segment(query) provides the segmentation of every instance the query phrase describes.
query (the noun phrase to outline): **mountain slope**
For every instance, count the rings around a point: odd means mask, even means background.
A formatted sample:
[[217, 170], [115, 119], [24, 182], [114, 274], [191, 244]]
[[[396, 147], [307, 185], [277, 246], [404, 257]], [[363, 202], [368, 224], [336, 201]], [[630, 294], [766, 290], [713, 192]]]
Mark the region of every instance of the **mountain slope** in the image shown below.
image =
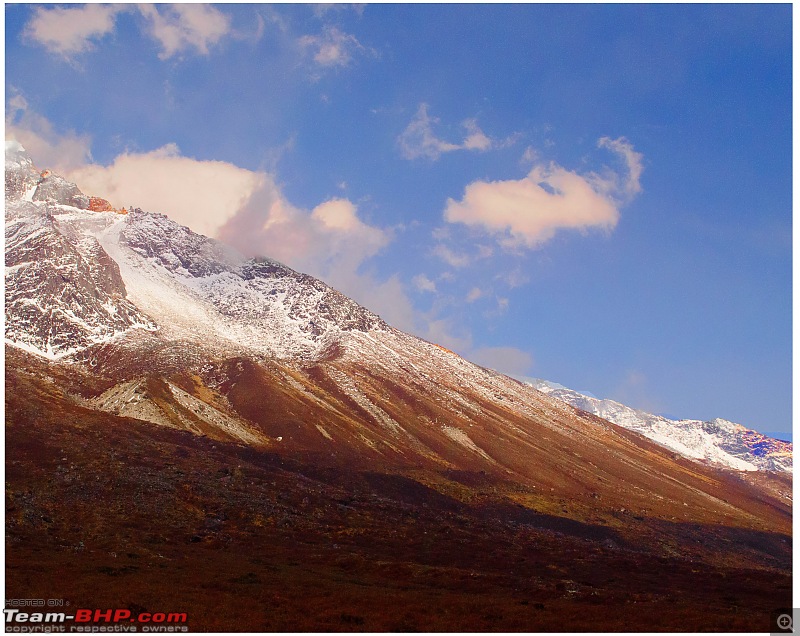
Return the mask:
[[[141, 611], [187, 612], [191, 631], [527, 631], [760, 631], [775, 606], [791, 602], [791, 517], [761, 484], [747, 484], [731, 474], [703, 473], [707, 479], [721, 479], [719, 492], [733, 504], [759, 501], [762, 529], [697, 521], [704, 503], [691, 502], [686, 520], [653, 517], [633, 509], [606, 511], [604, 499], [592, 499], [593, 513], [576, 520], [572, 499], [561, 489], [557, 497], [478, 471], [365, 469], [328, 458], [262, 450], [82, 407], [65, 398], [58, 386], [99, 392], [105, 381], [73, 365], [56, 364], [9, 347], [7, 374], [6, 553], [7, 590], [17, 598], [55, 598], [60, 593], [75, 607], [118, 607]], [[789, 477], [772, 474], [773, 485], [790, 490]]]

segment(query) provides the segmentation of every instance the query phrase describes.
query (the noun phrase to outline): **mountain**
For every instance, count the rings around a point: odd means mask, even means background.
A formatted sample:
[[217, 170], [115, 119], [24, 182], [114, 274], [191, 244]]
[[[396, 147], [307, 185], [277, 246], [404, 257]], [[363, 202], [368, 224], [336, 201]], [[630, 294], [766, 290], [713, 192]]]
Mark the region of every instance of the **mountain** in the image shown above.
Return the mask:
[[763, 470], [792, 471], [792, 443], [771, 438], [738, 424], [718, 418], [709, 421], [691, 420], [673, 420], [629, 407], [612, 400], [596, 398], [544, 380], [533, 380], [531, 386], [572, 406], [596, 415], [625, 428], [639, 433], [661, 445], [687, 457], [739, 470]]
[[[381, 371], [387, 379], [401, 373], [421, 388], [420, 394], [443, 393], [435, 399], [461, 405], [461, 427], [436, 426], [439, 443], [454, 441], [482, 456], [465, 429], [471, 426], [469, 418], [481, 410], [478, 402], [464, 398], [461, 389], [467, 386], [483, 398], [504, 400], [520, 415], [526, 416], [542, 397], [509, 379], [469, 364], [454, 354], [394, 330], [373, 313], [319, 281], [268, 258], [249, 259], [229, 247], [176, 224], [163, 215], [134, 210], [98, 214], [78, 187], [49, 172], [42, 178], [18, 143], [7, 144], [6, 300], [7, 306], [6, 339], [9, 343], [52, 359], [91, 357], [98, 346], [118, 341], [135, 332], [155, 332], [157, 342], [184, 342], [219, 357], [253, 356], [277, 360], [311, 362], [339, 358]], [[685, 456], [741, 470], [791, 470], [791, 446], [726, 422], [671, 421], [540, 382], [534, 388], [641, 434]], [[367, 414], [397, 434], [402, 429], [383, 408], [353, 384], [346, 369], [340, 369], [332, 377]], [[398, 438], [408, 452], [437, 455], [408, 430]]]
[[[791, 474], [777, 470], [735, 471], [684, 458], [641, 435], [574, 407], [521, 382], [472, 364], [446, 349], [396, 330], [378, 316], [321, 282], [268, 258], [250, 258], [155, 213], [114, 208], [48, 171], [39, 172], [18, 144], [6, 144], [6, 311], [7, 569], [10, 598], [64, 598], [61, 581], [69, 578], [73, 604], [169, 611], [188, 607], [193, 629], [216, 631], [486, 630], [665, 629], [758, 629], [777, 601], [790, 602]], [[629, 612], [631, 601], [678, 612]], [[43, 570], [60, 572], [59, 580], [39, 575]]]

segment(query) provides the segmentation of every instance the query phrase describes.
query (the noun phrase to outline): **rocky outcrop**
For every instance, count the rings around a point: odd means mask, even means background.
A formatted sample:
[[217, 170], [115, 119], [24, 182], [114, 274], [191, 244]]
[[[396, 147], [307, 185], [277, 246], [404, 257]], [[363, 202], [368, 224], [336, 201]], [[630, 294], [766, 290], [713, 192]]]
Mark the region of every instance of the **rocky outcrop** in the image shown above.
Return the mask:
[[33, 201], [49, 201], [81, 209], [90, 209], [90, 197], [82, 193], [76, 184], [70, 182], [58, 175], [53, 174], [45, 170], [33, 196]]
[[104, 199], [92, 196], [89, 199], [89, 203], [88, 210], [95, 212], [113, 212], [117, 214], [126, 214], [129, 212], [124, 208], [116, 209], [111, 203]]

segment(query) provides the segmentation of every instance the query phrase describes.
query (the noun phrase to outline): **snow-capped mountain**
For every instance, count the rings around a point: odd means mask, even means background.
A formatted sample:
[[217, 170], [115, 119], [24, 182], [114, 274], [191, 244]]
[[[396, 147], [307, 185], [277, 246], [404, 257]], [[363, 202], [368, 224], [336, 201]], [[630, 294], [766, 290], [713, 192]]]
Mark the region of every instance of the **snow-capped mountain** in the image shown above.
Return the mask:
[[673, 420], [629, 407], [610, 399], [600, 399], [577, 392], [558, 384], [542, 380], [534, 380], [531, 385], [541, 391], [580, 409], [596, 415], [628, 429], [638, 432], [659, 444], [684, 456], [740, 470], [767, 470], [792, 471], [792, 443], [771, 438], [738, 424], [718, 418], [709, 421], [691, 420]]
[[354, 330], [364, 331], [387, 328], [380, 318], [318, 280], [269, 259], [249, 259], [217, 241], [199, 235], [161, 215], [137, 210], [99, 213], [92, 210], [92, 198], [83, 194], [76, 186], [55, 175], [40, 176], [19, 144], [7, 141], [6, 198], [6, 288], [7, 313], [6, 338], [14, 344], [53, 358], [74, 354], [93, 345], [111, 341], [131, 329], [163, 329], [166, 336], [217, 343], [218, 347], [229, 351], [248, 351], [279, 358], [312, 357], [324, 351], [331, 338]]
[[[620, 466], [662, 466], [634, 479], [655, 479], [669, 490], [674, 479], [662, 475], [664, 450], [605, 421], [578, 413], [547, 385], [533, 387], [472, 364], [445, 349], [393, 329], [378, 316], [318, 280], [266, 258], [250, 259], [220, 242], [201, 236], [161, 215], [136, 209], [118, 211], [108, 202], [87, 195], [57, 175], [38, 171], [19, 144], [6, 142], [6, 343], [25, 351], [68, 364], [98, 366], [112, 384], [89, 398], [72, 396], [83, 407], [185, 429], [195, 433], [304, 452], [311, 451], [391, 464], [488, 470], [546, 484], [553, 492], [577, 481], [594, 482], [600, 472], [612, 483]], [[600, 416], [635, 431], [687, 457], [739, 470], [791, 470], [791, 444], [778, 455], [772, 442], [737, 446], [727, 424], [689, 425], [667, 421], [636, 426], [613, 419], [612, 409]], [[620, 501], [640, 494], [620, 491]], [[690, 495], [672, 493], [675, 502]]]

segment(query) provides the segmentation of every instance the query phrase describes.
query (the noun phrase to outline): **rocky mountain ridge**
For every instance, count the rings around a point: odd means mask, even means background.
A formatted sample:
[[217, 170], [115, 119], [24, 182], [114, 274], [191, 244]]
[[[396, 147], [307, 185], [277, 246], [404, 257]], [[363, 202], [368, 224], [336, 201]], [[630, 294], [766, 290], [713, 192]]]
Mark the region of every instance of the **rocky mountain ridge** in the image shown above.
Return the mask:
[[792, 471], [792, 443], [772, 438], [733, 422], [718, 418], [709, 421], [693, 420], [673, 420], [626, 406], [612, 400], [592, 397], [545, 380], [535, 380], [529, 384], [536, 389], [584, 411], [594, 414], [626, 428], [640, 433], [659, 444], [684, 456], [741, 470], [765, 470]]

